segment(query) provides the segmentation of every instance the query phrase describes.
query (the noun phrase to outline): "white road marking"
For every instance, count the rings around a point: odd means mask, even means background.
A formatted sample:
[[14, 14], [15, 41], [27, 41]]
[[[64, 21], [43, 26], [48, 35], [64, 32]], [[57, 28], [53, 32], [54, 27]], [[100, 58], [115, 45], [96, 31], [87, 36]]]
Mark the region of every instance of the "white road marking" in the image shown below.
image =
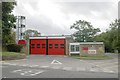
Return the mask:
[[112, 61], [105, 61], [103, 62], [90, 62], [88, 63], [97, 64], [95, 65], [100, 64], [108, 64], [106, 63], [110, 64], [108, 63], [114, 63], [112, 64], [117, 63], [119, 62], [117, 61], [112, 62], [114, 61], [110, 62]]
[[114, 63], [110, 63], [98, 64], [95, 66], [105, 66], [114, 64], [118, 64], [118, 62], [112, 62]]
[[56, 60], [54, 60], [50, 63], [53, 64], [62, 64], [62, 63]]
[[2, 63], [8, 65], [11, 63]]
[[34, 70], [28, 69], [21, 69], [23, 70], [19, 69], [21, 70], [15, 70], [11, 72], [14, 73], [19, 73], [20, 75], [27, 76], [34, 76], [43, 72], [45, 72], [43, 70], [39, 70], [35, 69], [36, 70], [32, 69]]
[[118, 69], [118, 66], [116, 65], [111, 66], [105, 67], [109, 69], [112, 68]]
[[95, 72], [100, 72], [100, 70], [98, 69], [91, 68], [90, 71]]
[[50, 66], [39, 66], [42, 68], [48, 68]]
[[25, 64], [22, 64], [24, 65], [20, 65], [18, 66], [23, 66], [24, 67], [29, 65]]
[[2, 78], [6, 78], [8, 77], [4, 77]]
[[105, 70], [102, 72], [113, 73], [115, 72], [110, 70]]
[[39, 72], [33, 74], [29, 74], [32, 76], [36, 76], [35, 75], [45, 72], [43, 71], [39, 71]]
[[18, 64], [11, 63], [8, 65], [16, 66]]
[[28, 66], [31, 67], [38, 67], [40, 65], [31, 65], [33, 66]]
[[72, 67], [63, 67], [63, 70], [72, 70]]
[[59, 69], [61, 67], [57, 66], [54, 66], [50, 68], [54, 69]]
[[11, 71], [14, 72], [18, 72], [23, 70], [13, 70], [15, 71]]
[[[29, 75], [29, 72], [30, 73], [33, 71], [29, 70], [29, 71], [25, 71], [22, 73], [19, 74], [22, 75], [26, 75], [24, 74]], [[27, 73], [28, 73], [28, 74], [27, 74]]]

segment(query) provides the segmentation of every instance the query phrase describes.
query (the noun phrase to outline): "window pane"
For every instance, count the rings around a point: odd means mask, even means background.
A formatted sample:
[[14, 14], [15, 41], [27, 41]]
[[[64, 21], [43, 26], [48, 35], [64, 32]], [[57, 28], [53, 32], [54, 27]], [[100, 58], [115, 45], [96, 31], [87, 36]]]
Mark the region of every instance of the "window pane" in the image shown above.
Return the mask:
[[45, 44], [42, 44], [42, 48], [45, 48]]
[[79, 49], [79, 45], [76, 45], [76, 50], [78, 53]]
[[55, 44], [55, 48], [58, 48], [58, 44]]
[[60, 47], [63, 48], [64, 48], [64, 44], [60, 44]]
[[71, 45], [71, 52], [74, 52], [74, 45]]
[[37, 48], [40, 48], [40, 44], [37, 44]]
[[49, 47], [52, 48], [52, 44], [49, 44]]
[[36, 46], [33, 44], [31, 44], [31, 48], [34, 48]]

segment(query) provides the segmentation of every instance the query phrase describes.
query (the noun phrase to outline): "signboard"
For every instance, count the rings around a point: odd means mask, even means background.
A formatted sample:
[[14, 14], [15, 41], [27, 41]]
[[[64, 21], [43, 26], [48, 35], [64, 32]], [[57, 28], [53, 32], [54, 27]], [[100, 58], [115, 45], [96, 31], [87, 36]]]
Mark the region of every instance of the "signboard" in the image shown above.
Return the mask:
[[96, 50], [88, 50], [88, 54], [96, 54]]

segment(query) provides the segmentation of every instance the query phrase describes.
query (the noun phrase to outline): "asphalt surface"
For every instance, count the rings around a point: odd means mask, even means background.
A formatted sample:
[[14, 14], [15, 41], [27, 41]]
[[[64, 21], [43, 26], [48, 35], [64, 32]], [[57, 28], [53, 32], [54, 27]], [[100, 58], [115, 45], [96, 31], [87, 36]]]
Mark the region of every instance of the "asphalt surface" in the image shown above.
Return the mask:
[[29, 56], [25, 59], [20, 60], [16, 60], [1, 62], [2, 65], [0, 66], [2, 69], [2, 77], [5, 78], [117, 78], [118, 76], [118, 59], [115, 55], [113, 59], [105, 60], [86, 60], [74, 59], [70, 57], [64, 56], [55, 56], [37, 55], [32, 55], [30, 56]]

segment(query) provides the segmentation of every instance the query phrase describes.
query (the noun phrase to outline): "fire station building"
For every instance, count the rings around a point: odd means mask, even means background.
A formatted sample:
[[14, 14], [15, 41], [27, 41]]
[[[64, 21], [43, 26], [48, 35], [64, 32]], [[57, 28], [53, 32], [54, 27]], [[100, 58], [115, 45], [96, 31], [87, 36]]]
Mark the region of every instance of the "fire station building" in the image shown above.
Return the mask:
[[32, 55], [37, 55], [35, 54], [42, 55], [69, 55], [73, 54], [88, 55], [104, 55], [104, 43], [102, 42], [82, 42], [78, 43], [74, 42], [73, 41], [71, 38], [71, 36], [41, 36], [39, 37], [29, 37], [29, 54]]

